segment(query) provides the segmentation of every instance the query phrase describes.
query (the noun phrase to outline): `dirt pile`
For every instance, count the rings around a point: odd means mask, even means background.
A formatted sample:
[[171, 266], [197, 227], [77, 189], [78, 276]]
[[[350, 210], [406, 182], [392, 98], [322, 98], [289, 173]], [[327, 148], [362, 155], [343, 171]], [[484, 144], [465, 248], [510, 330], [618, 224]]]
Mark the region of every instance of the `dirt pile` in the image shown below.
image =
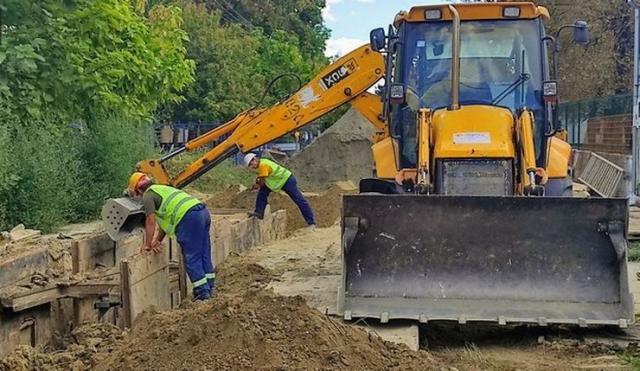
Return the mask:
[[311, 144], [302, 151], [293, 156], [286, 164], [296, 176], [302, 188], [306, 190], [312, 190], [325, 189], [337, 181], [350, 180], [357, 184], [360, 179], [371, 176], [374, 165], [371, 150], [371, 138], [374, 132], [372, 124], [355, 110], [352, 108]]
[[277, 370], [292, 369], [347, 369], [352, 370], [371, 369], [421, 369], [434, 368], [436, 361], [426, 352], [411, 352], [407, 348], [384, 342], [377, 337], [368, 335], [364, 330], [343, 325], [308, 307], [301, 297], [277, 297], [255, 291], [239, 296], [221, 295], [214, 300], [171, 312], [144, 314], [136, 324], [130, 334], [97, 369], [102, 370], [128, 369], [169, 370], [183, 369], [187, 364], [190, 369], [246, 370], [263, 369]]
[[[339, 219], [341, 208], [341, 195], [356, 192], [353, 190], [348, 190], [338, 185], [334, 185], [325, 191], [319, 194], [310, 194], [306, 197], [310, 203], [315, 215], [318, 227], [327, 227], [332, 225]], [[272, 210], [279, 210], [283, 209], [287, 211], [287, 230], [290, 232], [305, 227], [306, 224], [298, 208], [286, 194], [277, 193], [269, 195], [269, 203]], [[256, 193], [248, 190], [236, 194], [232, 196], [227, 192], [223, 192], [212, 198], [208, 201], [208, 205], [213, 209], [218, 208], [237, 208], [253, 210], [255, 206]]]
[[116, 343], [121, 341], [125, 336], [122, 330], [112, 325], [99, 323], [84, 326], [74, 330], [68, 346], [64, 351], [47, 352], [28, 346], [21, 346], [9, 356], [0, 360], [0, 371], [32, 371], [65, 371], [69, 370], [76, 371], [93, 369], [112, 351]]

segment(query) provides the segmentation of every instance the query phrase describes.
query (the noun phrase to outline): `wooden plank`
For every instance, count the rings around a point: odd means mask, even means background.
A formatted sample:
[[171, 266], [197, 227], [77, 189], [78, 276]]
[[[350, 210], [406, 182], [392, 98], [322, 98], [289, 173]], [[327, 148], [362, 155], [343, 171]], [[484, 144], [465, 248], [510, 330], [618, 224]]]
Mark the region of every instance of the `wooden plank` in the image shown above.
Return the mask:
[[71, 249], [73, 272], [75, 274], [93, 270], [97, 267], [112, 267], [116, 265], [115, 254], [116, 244], [105, 234], [95, 236], [80, 240], [73, 241]]
[[143, 238], [142, 234], [138, 233], [131, 236], [120, 241], [116, 242], [116, 261], [120, 262], [124, 259], [134, 256], [140, 252], [140, 248], [143, 244]]
[[45, 272], [50, 262], [49, 254], [46, 248], [41, 248], [39, 249], [35, 249], [5, 260], [0, 263], [0, 288], [1, 288], [13, 285], [17, 282], [38, 272]]
[[169, 288], [169, 249], [165, 246], [159, 254], [139, 254], [121, 261], [121, 278], [123, 302], [124, 320], [125, 327], [130, 327], [138, 315], [150, 307], [154, 307], [160, 310], [169, 310], [171, 307], [171, 298]]
[[22, 345], [39, 346], [47, 344], [51, 339], [51, 330], [50, 309], [50, 305], [42, 305], [17, 313], [13, 313], [6, 311], [0, 311], [0, 357], [4, 357], [14, 350], [17, 346]]
[[119, 281], [102, 282], [88, 281], [67, 286], [59, 285], [28, 290], [13, 297], [0, 299], [1, 306], [12, 309], [15, 313], [23, 310], [38, 306], [63, 298], [84, 298], [88, 296], [107, 296], [115, 290], [119, 290]]

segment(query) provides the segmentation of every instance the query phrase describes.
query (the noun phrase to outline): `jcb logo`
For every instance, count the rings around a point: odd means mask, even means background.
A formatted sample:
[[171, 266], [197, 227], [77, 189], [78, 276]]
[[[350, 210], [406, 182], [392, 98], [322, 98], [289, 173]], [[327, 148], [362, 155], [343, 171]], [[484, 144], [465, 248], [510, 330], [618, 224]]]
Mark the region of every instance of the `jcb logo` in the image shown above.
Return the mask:
[[354, 72], [357, 67], [355, 60], [351, 59], [336, 69], [332, 71], [328, 74], [322, 77], [321, 82], [321, 86], [326, 90], [327, 90], [334, 86]]

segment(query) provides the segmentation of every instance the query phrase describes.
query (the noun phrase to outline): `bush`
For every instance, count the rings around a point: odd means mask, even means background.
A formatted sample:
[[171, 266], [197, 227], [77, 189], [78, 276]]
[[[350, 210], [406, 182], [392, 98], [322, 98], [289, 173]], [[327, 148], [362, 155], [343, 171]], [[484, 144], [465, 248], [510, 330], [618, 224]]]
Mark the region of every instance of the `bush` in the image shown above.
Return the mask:
[[81, 155], [84, 166], [83, 185], [79, 190], [82, 195], [83, 202], [75, 209], [81, 218], [91, 218], [97, 216], [106, 198], [119, 196], [126, 187], [128, 179], [134, 169], [137, 162], [154, 154], [153, 140], [151, 126], [147, 124], [116, 116], [111, 116], [89, 126], [83, 140]]
[[[231, 186], [243, 185], [249, 187], [255, 182], [256, 173], [243, 166], [234, 166], [232, 159], [227, 159], [200, 177], [188, 187], [204, 193], [215, 193], [226, 189]], [[199, 150], [192, 153], [184, 154], [173, 159], [165, 164], [169, 172], [174, 175], [185, 169], [191, 163], [195, 161], [206, 153], [204, 150]]]
[[18, 121], [13, 121], [10, 129], [4, 116], [0, 121], [0, 145], [3, 149], [0, 155], [0, 175], [3, 180], [0, 185], [0, 229], [8, 229], [19, 223], [48, 232], [65, 223], [83, 221], [97, 217], [105, 198], [118, 196], [126, 186], [127, 179], [137, 161], [150, 155], [153, 150], [149, 126], [139, 123], [131, 124], [128, 120], [112, 117], [88, 127], [72, 125], [76, 128], [60, 125], [59, 121], [53, 119], [49, 122], [30, 122], [28, 126]]
[[33, 122], [28, 127], [15, 122], [11, 129], [4, 125], [3, 136], [5, 152], [11, 156], [0, 161], [0, 173], [7, 173], [10, 181], [0, 189], [0, 198], [5, 214], [2, 223], [5, 229], [19, 223], [38, 228], [49, 230], [65, 222], [76, 218], [75, 207], [78, 201], [74, 191], [80, 182], [81, 163], [77, 155], [77, 148], [71, 130], [55, 128], [52, 122]]

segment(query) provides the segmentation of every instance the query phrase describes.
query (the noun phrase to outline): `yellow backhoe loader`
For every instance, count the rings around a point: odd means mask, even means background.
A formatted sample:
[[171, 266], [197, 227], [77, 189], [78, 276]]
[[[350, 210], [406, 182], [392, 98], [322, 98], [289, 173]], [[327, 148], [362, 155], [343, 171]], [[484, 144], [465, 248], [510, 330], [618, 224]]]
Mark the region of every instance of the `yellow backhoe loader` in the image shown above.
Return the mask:
[[[349, 101], [377, 128], [372, 149], [375, 162], [375, 177], [360, 181], [360, 194], [344, 196], [342, 210], [342, 277], [337, 310], [344, 318], [411, 319], [419, 321], [449, 320], [458, 322], [487, 321], [502, 324], [513, 323], [627, 326], [634, 321], [633, 302], [627, 279], [627, 202], [623, 199], [571, 198], [570, 149], [553, 120], [558, 95], [556, 38], [545, 34], [544, 21], [550, 18], [547, 10], [529, 2], [491, 2], [418, 6], [397, 15], [391, 27], [372, 31], [370, 43], [337, 60], [288, 99], [269, 108], [245, 111], [229, 122], [187, 144], [184, 148], [161, 159], [141, 161], [136, 169], [149, 174], [160, 183], [183, 187], [234, 153], [250, 151], [294, 131]], [[116, 240], [139, 225], [143, 217], [138, 202], [124, 198], [107, 201], [102, 215], [109, 234]], [[193, 151], [225, 135], [229, 136], [174, 177], [168, 174], [162, 163], [184, 151]], [[572, 27], [576, 42], [588, 43], [587, 24], [577, 21]], [[383, 79], [377, 96], [366, 91]]]

